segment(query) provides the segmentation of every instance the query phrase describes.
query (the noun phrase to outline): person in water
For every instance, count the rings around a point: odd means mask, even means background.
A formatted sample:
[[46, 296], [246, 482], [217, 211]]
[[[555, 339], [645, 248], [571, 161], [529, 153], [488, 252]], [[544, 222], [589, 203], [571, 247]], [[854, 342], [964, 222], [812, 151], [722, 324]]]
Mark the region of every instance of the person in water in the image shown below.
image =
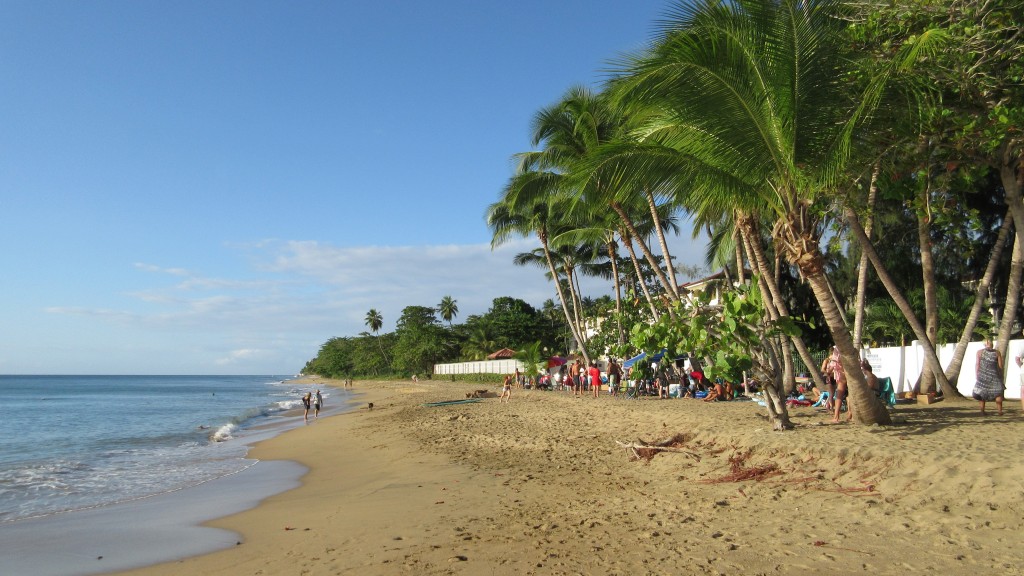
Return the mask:
[[307, 392], [302, 398], [302, 402], [304, 407], [304, 420], [308, 421], [308, 413], [310, 409], [311, 405], [311, 393]]
[[313, 400], [314, 412], [314, 418], [318, 418], [318, 414], [321, 409], [323, 402], [321, 391], [317, 389], [314, 396]]

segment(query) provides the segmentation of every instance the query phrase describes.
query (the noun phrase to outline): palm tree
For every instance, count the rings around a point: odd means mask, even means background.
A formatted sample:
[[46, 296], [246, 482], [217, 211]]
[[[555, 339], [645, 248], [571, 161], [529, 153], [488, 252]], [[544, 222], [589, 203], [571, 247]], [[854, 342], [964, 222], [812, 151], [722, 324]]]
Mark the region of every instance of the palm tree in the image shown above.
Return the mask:
[[586, 350], [582, 336], [570, 315], [549, 244], [549, 231], [559, 225], [558, 218], [563, 212], [554, 205], [557, 201], [552, 194], [520, 193], [530, 189], [552, 190], [554, 180], [551, 174], [533, 171], [522, 171], [515, 175], [505, 189], [502, 199], [489, 207], [487, 213], [487, 223], [492, 232], [492, 247], [496, 247], [514, 236], [527, 236], [535, 233], [540, 243], [552, 278], [568, 325], [588, 364], [590, 360]]
[[736, 0], [728, 3], [711, 1], [676, 3], [654, 47], [623, 63], [624, 75], [615, 82], [615, 90], [623, 102], [660, 111], [640, 145], [609, 152], [644, 167], [640, 184], [651, 185], [651, 177], [675, 186], [678, 200], [689, 206], [711, 206], [716, 213], [732, 207], [774, 217], [773, 236], [790, 263], [797, 266], [817, 299], [849, 379], [850, 401], [860, 423], [890, 423], [890, 416], [866, 386], [853, 342], [842, 312], [832, 296], [821, 251], [822, 223], [814, 203], [835, 192], [850, 160], [854, 133], [877, 106], [885, 83], [875, 80], [860, 94], [852, 94], [850, 79], [854, 64], [842, 36], [844, 22], [837, 17], [840, 4], [835, 0]]
[[486, 356], [498, 348], [497, 342], [491, 337], [486, 328], [481, 326], [476, 328], [470, 332], [467, 339], [462, 346], [462, 354], [465, 359], [478, 361], [486, 359]]
[[365, 324], [375, 336], [378, 342], [383, 357], [386, 363], [390, 364], [390, 360], [389, 360], [377, 333], [383, 324], [383, 318], [380, 312], [375, 309], [371, 308], [367, 313], [365, 317]]
[[449, 295], [443, 296], [443, 298], [438, 307], [438, 311], [442, 318], [449, 323], [449, 327], [451, 327], [452, 319], [457, 315], [459, 311], [456, 300], [455, 300]]

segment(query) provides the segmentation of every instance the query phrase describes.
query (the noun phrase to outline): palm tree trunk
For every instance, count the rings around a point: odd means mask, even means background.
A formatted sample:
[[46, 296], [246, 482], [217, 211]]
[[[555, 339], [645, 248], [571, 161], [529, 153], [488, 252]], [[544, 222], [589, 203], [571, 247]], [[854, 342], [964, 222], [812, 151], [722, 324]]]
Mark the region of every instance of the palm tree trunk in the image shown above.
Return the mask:
[[997, 350], [1006, 358], [1009, 338], [1012, 328], [1017, 316], [1016, 312], [1020, 302], [1022, 273], [1024, 269], [1024, 246], [1015, 238], [1012, 255], [1003, 315], [999, 327], [997, 339]]
[[738, 230], [734, 226], [732, 238], [733, 237], [735, 253], [736, 272], [739, 284], [745, 284], [746, 280], [741, 243]]
[[[858, 267], [857, 290], [855, 304], [853, 338], [855, 346], [858, 350], [862, 349], [862, 341], [864, 314], [866, 299], [866, 288], [869, 266], [868, 258], [862, 250]], [[870, 238], [873, 226], [873, 213], [877, 196], [877, 183], [882, 163], [879, 161], [874, 164], [870, 182], [867, 203], [867, 213], [865, 223], [865, 234]]]
[[625, 341], [622, 323], [622, 302], [621, 287], [618, 268], [616, 244], [612, 236], [607, 243], [607, 248], [612, 268], [615, 297], [616, 317], [616, 326], [618, 337], [618, 344], [623, 345]]
[[576, 332], [582, 339], [578, 340], [582, 349], [587, 341], [585, 331], [585, 327], [581, 320], [581, 315], [580, 311], [581, 307], [574, 280], [574, 269], [570, 261], [563, 259], [563, 269], [565, 274], [570, 295]]
[[[752, 218], [737, 213], [737, 222], [741, 237], [748, 254], [748, 260], [758, 269], [758, 274], [765, 282], [768, 291], [763, 301], [772, 303], [780, 316], [786, 316], [790, 315], [777, 282], [768, 282], [768, 278], [776, 278], [770, 274], [767, 265], [767, 259], [757, 235], [754, 230]], [[801, 336], [791, 336], [793, 344], [806, 367], [816, 387], [820, 390], [826, 390], [827, 386], [821, 373], [819, 364], [813, 360]], [[786, 381], [787, 391], [791, 391], [790, 382], [795, 389], [795, 378]], [[790, 371], [792, 375], [792, 358], [790, 354]]]
[[955, 386], [958, 380], [959, 375], [966, 352], [967, 346], [971, 339], [980, 316], [992, 281], [995, 275], [999, 259], [1006, 243], [1012, 221], [1012, 213], [1008, 210], [1005, 215], [983, 277], [975, 289], [975, 300], [959, 340], [954, 350], [952, 358], [944, 373], [948, 381]]
[[945, 395], [962, 396], [956, 388], [949, 385], [935, 351], [924, 330], [909, 304], [891, 277], [864, 231], [855, 212], [848, 206], [843, 209], [851, 230], [861, 245], [862, 249], [868, 256], [875, 270], [876, 274], [886, 288], [890, 296], [910, 325], [924, 350], [925, 364], [930, 366], [936, 377], [936, 382]]
[[835, 304], [824, 276], [823, 260], [820, 253], [811, 252], [808, 259], [800, 261], [804, 276], [816, 298], [832, 335], [833, 341], [839, 352], [841, 364], [846, 376], [849, 396], [848, 402], [855, 418], [862, 424], [891, 424], [891, 419], [884, 405], [867, 386], [860, 364], [860, 353], [853, 345], [852, 337], [839, 309]]
[[562, 309], [571, 332], [579, 345], [583, 356], [589, 366], [590, 360], [576, 326], [573, 322], [567, 306], [565, 296], [548, 246], [546, 230], [537, 230], [538, 237], [541, 242], [551, 275], [556, 287], [556, 291], [562, 306]]
[[678, 284], [671, 256], [666, 242], [663, 228], [658, 214], [654, 196], [649, 190], [645, 190], [645, 194], [651, 214], [652, 222], [657, 236], [668, 273], [670, 281], [670, 288], [675, 297], [675, 301], [679, 301], [680, 297], [678, 289]]
[[636, 229], [632, 221], [619, 202], [612, 201], [611, 206], [614, 211], [618, 214], [629, 231], [631, 238], [635, 240], [662, 284], [666, 292], [673, 301], [679, 301], [679, 297], [675, 290], [672, 289], [672, 284], [665, 275], [646, 243]]
[[1006, 202], [1013, 215], [1016, 241], [1019, 244], [1024, 244], [1024, 197], [1022, 197], [1022, 188], [1024, 188], [1024, 161], [1021, 157], [1024, 153], [1021, 149], [1024, 140], [1007, 136], [1001, 146], [999, 164], [1000, 179], [1004, 189]]
[[632, 243], [629, 237], [620, 233], [620, 236], [630, 256], [631, 261], [633, 264], [637, 279], [643, 293], [650, 308], [654, 322], [658, 320], [660, 316], [654, 303], [651, 295], [646, 285], [638, 259], [633, 248]]
[[[925, 305], [925, 331], [929, 341], [933, 346], [937, 345], [939, 315], [937, 297], [937, 285], [935, 277], [934, 258], [931, 245], [929, 224], [930, 220], [930, 176], [925, 181], [921, 199], [921, 205], [917, 214], [917, 227]], [[935, 375], [930, 368], [926, 366], [921, 375], [919, 389], [926, 394], [935, 392]]]

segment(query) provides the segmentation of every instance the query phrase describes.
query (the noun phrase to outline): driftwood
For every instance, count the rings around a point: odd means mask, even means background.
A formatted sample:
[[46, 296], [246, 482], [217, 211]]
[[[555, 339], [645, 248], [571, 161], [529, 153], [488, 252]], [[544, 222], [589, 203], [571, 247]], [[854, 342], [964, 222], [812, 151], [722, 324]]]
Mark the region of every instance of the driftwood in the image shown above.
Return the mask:
[[635, 442], [626, 442], [616, 441], [616, 444], [630, 451], [632, 460], [643, 460], [648, 462], [656, 455], [663, 452], [676, 453], [682, 454], [700, 461], [700, 456], [693, 452], [682, 448], [689, 439], [683, 434], [679, 434], [654, 443], [640, 439]]

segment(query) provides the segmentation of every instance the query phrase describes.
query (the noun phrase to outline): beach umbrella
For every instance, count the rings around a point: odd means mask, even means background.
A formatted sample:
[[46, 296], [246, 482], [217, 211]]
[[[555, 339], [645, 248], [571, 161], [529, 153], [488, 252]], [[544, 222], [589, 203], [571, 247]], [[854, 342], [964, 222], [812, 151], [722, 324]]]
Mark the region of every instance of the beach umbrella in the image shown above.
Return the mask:
[[547, 364], [547, 368], [551, 368], [560, 366], [564, 365], [568, 359], [557, 356], [553, 356], [548, 359]]
[[628, 368], [632, 366], [637, 362], [645, 358], [647, 353], [641, 352], [640, 354], [623, 362], [622, 366], [625, 368]]

